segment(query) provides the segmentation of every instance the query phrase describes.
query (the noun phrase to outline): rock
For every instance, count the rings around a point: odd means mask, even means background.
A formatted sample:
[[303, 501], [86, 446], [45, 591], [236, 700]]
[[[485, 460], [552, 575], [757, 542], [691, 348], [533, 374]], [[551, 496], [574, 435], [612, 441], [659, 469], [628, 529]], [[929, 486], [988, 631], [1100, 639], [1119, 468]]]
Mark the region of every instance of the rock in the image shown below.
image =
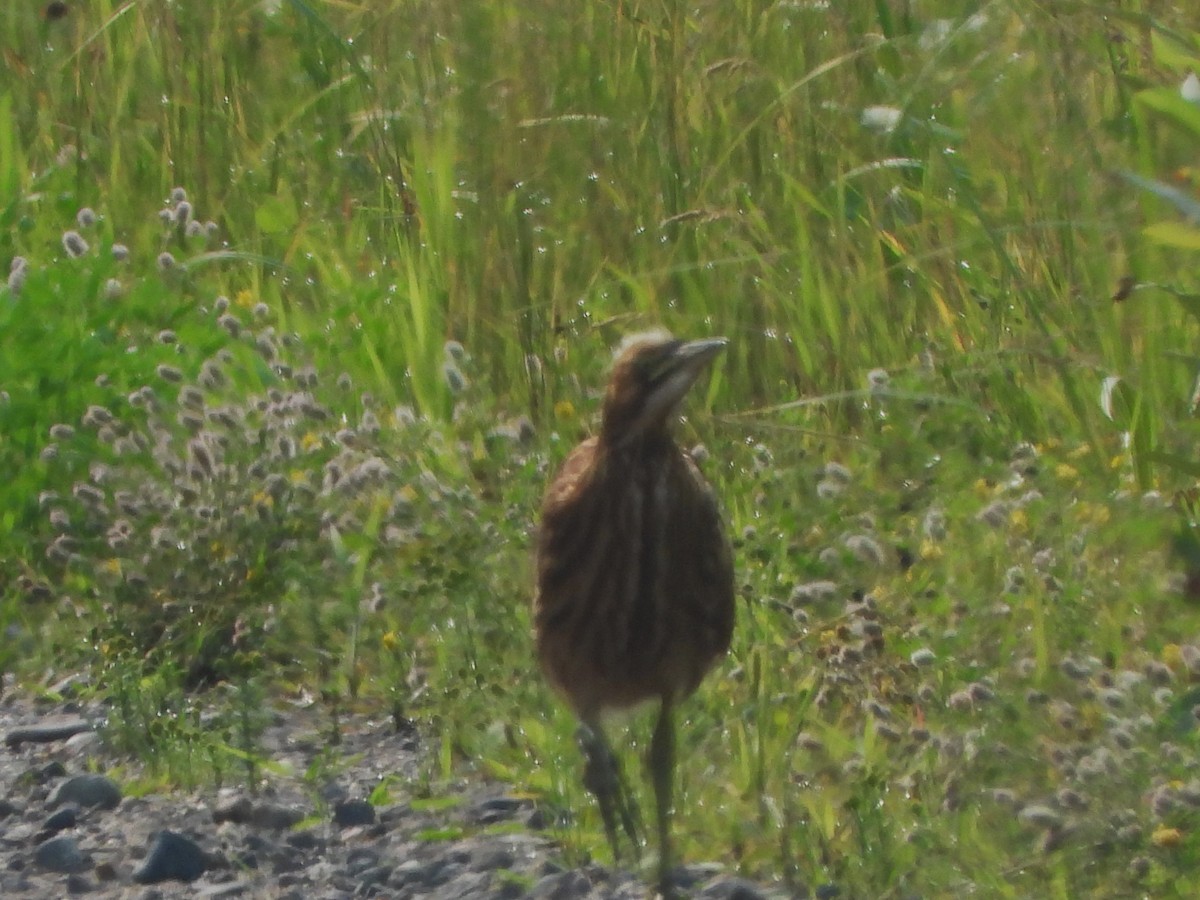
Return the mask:
[[577, 900], [589, 897], [592, 893], [592, 884], [584, 873], [577, 871], [568, 871], [560, 873], [548, 875], [544, 877], [535, 884], [528, 896], [533, 900]]
[[83, 673], [79, 673], [66, 676], [47, 688], [47, 694], [70, 698], [78, 694], [91, 683], [90, 677]]
[[78, 716], [52, 716], [31, 725], [19, 726], [9, 730], [5, 737], [5, 744], [14, 750], [24, 743], [45, 743], [65, 740], [79, 733], [93, 730], [92, 724], [87, 720]]
[[479, 846], [471, 853], [471, 865], [472, 869], [488, 871], [512, 868], [516, 860], [515, 854], [509, 847], [488, 842]]
[[334, 809], [333, 819], [336, 825], [343, 828], [356, 826], [373, 824], [376, 818], [375, 809], [370, 803], [364, 800], [349, 800], [337, 804]]
[[97, 774], [82, 774], [70, 778], [58, 785], [47, 800], [47, 805], [52, 808], [68, 802], [77, 804], [81, 807], [96, 807], [108, 810], [115, 809], [121, 801], [122, 795], [119, 786], [111, 779], [106, 776]]
[[275, 830], [285, 830], [297, 824], [305, 818], [305, 814], [302, 810], [274, 803], [255, 803], [245, 796], [239, 796], [216, 807], [211, 814], [215, 823], [229, 822], [253, 825], [257, 827]]
[[98, 749], [101, 744], [100, 734], [95, 731], [85, 731], [77, 734], [68, 739], [64, 744], [65, 749], [75, 756], [79, 756]]
[[90, 893], [95, 890], [95, 886], [85, 875], [78, 873], [70, 873], [67, 878], [67, 891], [71, 896]]
[[701, 883], [709, 880], [721, 872], [721, 865], [709, 862], [702, 862], [676, 866], [670, 874], [670, 879], [674, 885], [685, 890], [689, 890]]
[[[443, 803], [427, 804], [416, 788], [431, 751], [424, 742], [391, 732], [366, 716], [351, 716], [342, 722], [342, 745], [331, 749], [320, 709], [291, 708], [271, 717], [259, 749], [263, 757], [252, 787], [237, 786], [237, 772], [214, 805], [172, 788], [126, 797], [115, 780], [73, 766], [70, 742], [89, 740], [86, 751], [102, 766], [122, 765], [132, 781], [142, 776], [136, 760], [114, 756], [93, 730], [79, 733], [45, 752], [26, 742], [19, 753], [0, 754], [0, 898], [129, 896], [149, 900], [180, 896], [211, 898], [268, 896], [298, 900], [331, 900], [342, 897], [453, 897], [462, 900], [643, 900], [649, 891], [643, 879], [599, 864], [567, 868], [554, 837], [532, 829], [568, 824], [569, 811], [513, 793], [513, 787], [479, 778], [447, 784]], [[726, 867], [702, 864], [680, 867], [689, 896], [711, 900], [780, 900], [782, 895], [733, 877]], [[0, 736], [56, 716], [100, 721], [105, 710], [85, 703], [49, 707], [43, 700], [11, 695], [0, 702]], [[307, 775], [322, 754], [336, 754], [336, 778], [312, 780]], [[374, 805], [367, 800], [386, 778], [390, 796]], [[329, 819], [317, 822], [312, 803], [329, 809]]]
[[486, 825], [509, 820], [517, 817], [519, 813], [528, 808], [530, 804], [527, 800], [506, 796], [487, 798], [474, 806], [471, 812], [472, 820], [477, 824]]
[[386, 883], [392, 871], [390, 867], [384, 866], [375, 866], [358, 873], [357, 879], [359, 884], [359, 894], [363, 891]]
[[75, 827], [78, 821], [80, 808], [75, 802], [69, 802], [62, 805], [43, 822], [42, 830], [53, 834], [66, 829]]
[[298, 850], [309, 851], [319, 849], [324, 847], [324, 842], [315, 834], [309, 830], [291, 832], [286, 839], [288, 845]]
[[276, 830], [286, 830], [301, 822], [306, 816], [305, 812], [300, 809], [272, 803], [255, 805], [251, 818], [251, 823], [258, 827]]
[[733, 876], [719, 876], [704, 885], [696, 896], [705, 900], [767, 900], [767, 895], [760, 891], [756, 885], [744, 879]]
[[213, 821], [218, 824], [223, 822], [246, 823], [251, 821], [254, 807], [249, 797], [239, 796], [229, 801], [218, 805], [212, 811]]
[[76, 839], [69, 836], [57, 836], [43, 842], [36, 849], [34, 855], [35, 865], [47, 871], [62, 873], [77, 873], [85, 870], [92, 865], [82, 852]]
[[142, 865], [133, 874], [133, 881], [142, 884], [154, 884], [170, 880], [190, 882], [200, 877], [208, 868], [208, 861], [202, 849], [192, 840], [178, 833], [167, 830], [158, 833]]
[[380, 853], [370, 848], [355, 848], [349, 853], [344, 867], [351, 875], [356, 875], [365, 870], [376, 866], [380, 859]]
[[245, 883], [238, 881], [224, 881], [226, 882], [198, 886], [195, 890], [194, 897], [209, 899], [213, 898], [221, 898], [247, 895], [248, 887]]
[[67, 773], [66, 767], [59, 760], [52, 760], [40, 768], [37, 773], [37, 779], [39, 783], [45, 783], [49, 781], [65, 777]]

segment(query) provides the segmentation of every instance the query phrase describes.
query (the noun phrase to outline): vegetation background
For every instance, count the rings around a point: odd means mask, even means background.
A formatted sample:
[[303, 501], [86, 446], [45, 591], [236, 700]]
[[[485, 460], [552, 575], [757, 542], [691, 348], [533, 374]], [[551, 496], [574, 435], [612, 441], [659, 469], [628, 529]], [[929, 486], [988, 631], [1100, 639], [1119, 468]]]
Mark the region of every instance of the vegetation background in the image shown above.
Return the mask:
[[[597, 818], [580, 786], [572, 723], [532, 670], [528, 633], [529, 535], [547, 473], [593, 422], [609, 349], [624, 332], [660, 323], [688, 337], [726, 334], [730, 352], [691, 401], [683, 439], [700, 443], [736, 533], [742, 601], [734, 652], [691, 704], [682, 732], [681, 851], [795, 888], [834, 883], [849, 896], [1195, 896], [1200, 847], [1195, 678], [1200, 677], [1200, 545], [1194, 540], [1200, 229], [1200, 35], [1184, 4], [1164, 2], [637, 2], [127, 2], [7, 3], [0, 12], [0, 257], [10, 273], [0, 303], [0, 617], [0, 667], [37, 690], [84, 669], [90, 694], [111, 705], [109, 740], [152, 764], [148, 789], [262, 776], [254, 742], [265, 700], [322, 703], [333, 740], [348, 708], [416, 720], [440, 749], [424, 784], [380, 788], [429, 794], [469, 772], [505, 779], [561, 810], [564, 855], [605, 854]], [[646, 722], [633, 718], [627, 744], [641, 748]]]

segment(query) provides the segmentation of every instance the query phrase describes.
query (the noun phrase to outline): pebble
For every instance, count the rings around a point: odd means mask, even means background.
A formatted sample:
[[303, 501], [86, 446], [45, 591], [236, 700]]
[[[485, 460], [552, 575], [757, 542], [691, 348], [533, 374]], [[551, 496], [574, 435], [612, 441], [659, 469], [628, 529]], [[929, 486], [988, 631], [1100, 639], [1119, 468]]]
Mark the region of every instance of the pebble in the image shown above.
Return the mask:
[[80, 812], [80, 808], [75, 802], [69, 802], [62, 805], [43, 822], [42, 832], [55, 833], [70, 828], [74, 828], [78, 822]]
[[32, 725], [18, 726], [10, 729], [5, 736], [5, 744], [11, 748], [16, 748], [25, 743], [46, 743], [65, 740], [79, 733], [93, 730], [92, 724], [87, 720], [78, 716], [55, 716], [46, 718]]
[[251, 824], [261, 828], [276, 830], [286, 830], [303, 821], [307, 814], [303, 809], [276, 803], [256, 803], [246, 796], [240, 796], [213, 809], [213, 819], [216, 823], [229, 822], [241, 824]]
[[[303, 775], [328, 749], [320, 710], [291, 709], [273, 719], [260, 743], [273, 765], [265, 784], [213, 792], [144, 794], [123, 800], [121, 785], [106, 775], [80, 771], [80, 755], [63, 752], [65, 744], [26, 738], [31, 734], [59, 733], [58, 742], [68, 742], [66, 722], [97, 721], [104, 711], [75, 708], [46, 716], [44, 707], [9, 695], [0, 706], [0, 730], [11, 748], [0, 759], [0, 898], [31, 898], [74, 896], [157, 898], [181, 896], [212, 898], [269, 896], [291, 900], [333, 900], [346, 897], [456, 898], [460, 900], [644, 900], [652, 867], [647, 863], [641, 877], [596, 864], [564, 870], [554, 834], [542, 832], [565, 821], [563, 811], [511, 793], [511, 786], [472, 779], [442, 787], [447, 804], [418, 804], [402, 785], [419, 783], [430, 751], [413, 735], [358, 717], [343, 722], [342, 763], [315, 796]], [[702, 900], [779, 900], [786, 895], [734, 876], [718, 864], [700, 863], [678, 868], [675, 881]], [[106, 759], [103, 743], [89, 744], [90, 766], [120, 765], [132, 781], [140, 775], [127, 759]], [[375, 805], [366, 800], [379, 786], [381, 775], [395, 778], [394, 799]], [[322, 807], [330, 810], [328, 820], [319, 821]], [[75, 736], [96, 737], [90, 729]]]
[[49, 839], [38, 845], [34, 853], [34, 861], [37, 866], [48, 871], [60, 873], [77, 873], [86, 869], [91, 865], [82, 852], [76, 839], [69, 836], [57, 836]]
[[121, 801], [122, 795], [120, 788], [113, 780], [103, 775], [89, 773], [73, 776], [60, 783], [52, 792], [46, 803], [52, 808], [65, 803], [74, 803], [82, 807], [96, 807], [106, 810], [115, 809]]
[[727, 876], [720, 876], [711, 881], [702, 888], [696, 897], [706, 900], [765, 900], [766, 896], [755, 884], [739, 877]]
[[171, 880], [193, 882], [208, 869], [208, 861], [203, 851], [196, 842], [179, 833], [163, 829], [158, 833], [142, 865], [133, 874], [133, 881], [142, 884], [154, 884]]
[[471, 819], [475, 824], [486, 825], [506, 821], [516, 818], [523, 811], [527, 811], [532, 805], [529, 801], [506, 796], [487, 798], [474, 806], [471, 812]]
[[334, 809], [334, 823], [342, 828], [374, 824], [376, 816], [374, 807], [368, 802], [364, 800], [350, 800], [337, 804]]

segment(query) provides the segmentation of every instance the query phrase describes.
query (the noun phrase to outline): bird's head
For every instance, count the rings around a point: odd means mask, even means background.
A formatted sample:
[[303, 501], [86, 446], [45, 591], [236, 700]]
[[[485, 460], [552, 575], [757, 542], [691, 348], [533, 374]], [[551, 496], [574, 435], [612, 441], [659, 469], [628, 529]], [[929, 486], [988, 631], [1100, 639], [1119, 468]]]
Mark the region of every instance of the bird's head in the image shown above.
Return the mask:
[[601, 440], [612, 447], [620, 447], [654, 432], [665, 430], [669, 420], [694, 382], [728, 342], [722, 338], [686, 342], [675, 339], [664, 330], [628, 335], [617, 348], [602, 413]]

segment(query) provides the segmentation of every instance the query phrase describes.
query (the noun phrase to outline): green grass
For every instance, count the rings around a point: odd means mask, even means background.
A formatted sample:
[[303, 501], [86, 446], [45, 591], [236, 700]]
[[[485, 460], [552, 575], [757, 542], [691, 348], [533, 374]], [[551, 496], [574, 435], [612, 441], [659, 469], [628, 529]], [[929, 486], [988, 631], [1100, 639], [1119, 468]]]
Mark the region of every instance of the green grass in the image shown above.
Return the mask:
[[[679, 835], [682, 852], [795, 888], [834, 882], [846, 896], [1192, 896], [1200, 844], [1193, 645], [1198, 636], [1194, 409], [1199, 108], [1179, 88], [1200, 66], [1200, 35], [1171, 4], [868, 4], [612, 2], [347, 5], [246, 0], [209, 6], [94, 2], [47, 22], [27, 3], [0, 10], [0, 262], [27, 261], [0, 291], [0, 618], [8, 630], [0, 665], [34, 687], [81, 668], [114, 711], [109, 740], [151, 761], [165, 785], [256, 778], [258, 714], [267, 698], [318, 697], [335, 742], [339, 717], [355, 709], [418, 722], [439, 748], [422, 785], [385, 787], [438, 798], [438, 784], [468, 772], [504, 778], [560, 811], [564, 858], [607, 857], [597, 817], [580, 784], [572, 721], [535, 674], [529, 638], [530, 529], [548, 472], [591, 426], [610, 348], [625, 331], [661, 323], [685, 336], [728, 335], [729, 353], [691, 400], [681, 439], [702, 443], [736, 535], [740, 605], [734, 651], [684, 710]], [[642, 755], [649, 723], [637, 713], [623, 744]], [[62, 235], [74, 228], [88, 249], [69, 254]]]

